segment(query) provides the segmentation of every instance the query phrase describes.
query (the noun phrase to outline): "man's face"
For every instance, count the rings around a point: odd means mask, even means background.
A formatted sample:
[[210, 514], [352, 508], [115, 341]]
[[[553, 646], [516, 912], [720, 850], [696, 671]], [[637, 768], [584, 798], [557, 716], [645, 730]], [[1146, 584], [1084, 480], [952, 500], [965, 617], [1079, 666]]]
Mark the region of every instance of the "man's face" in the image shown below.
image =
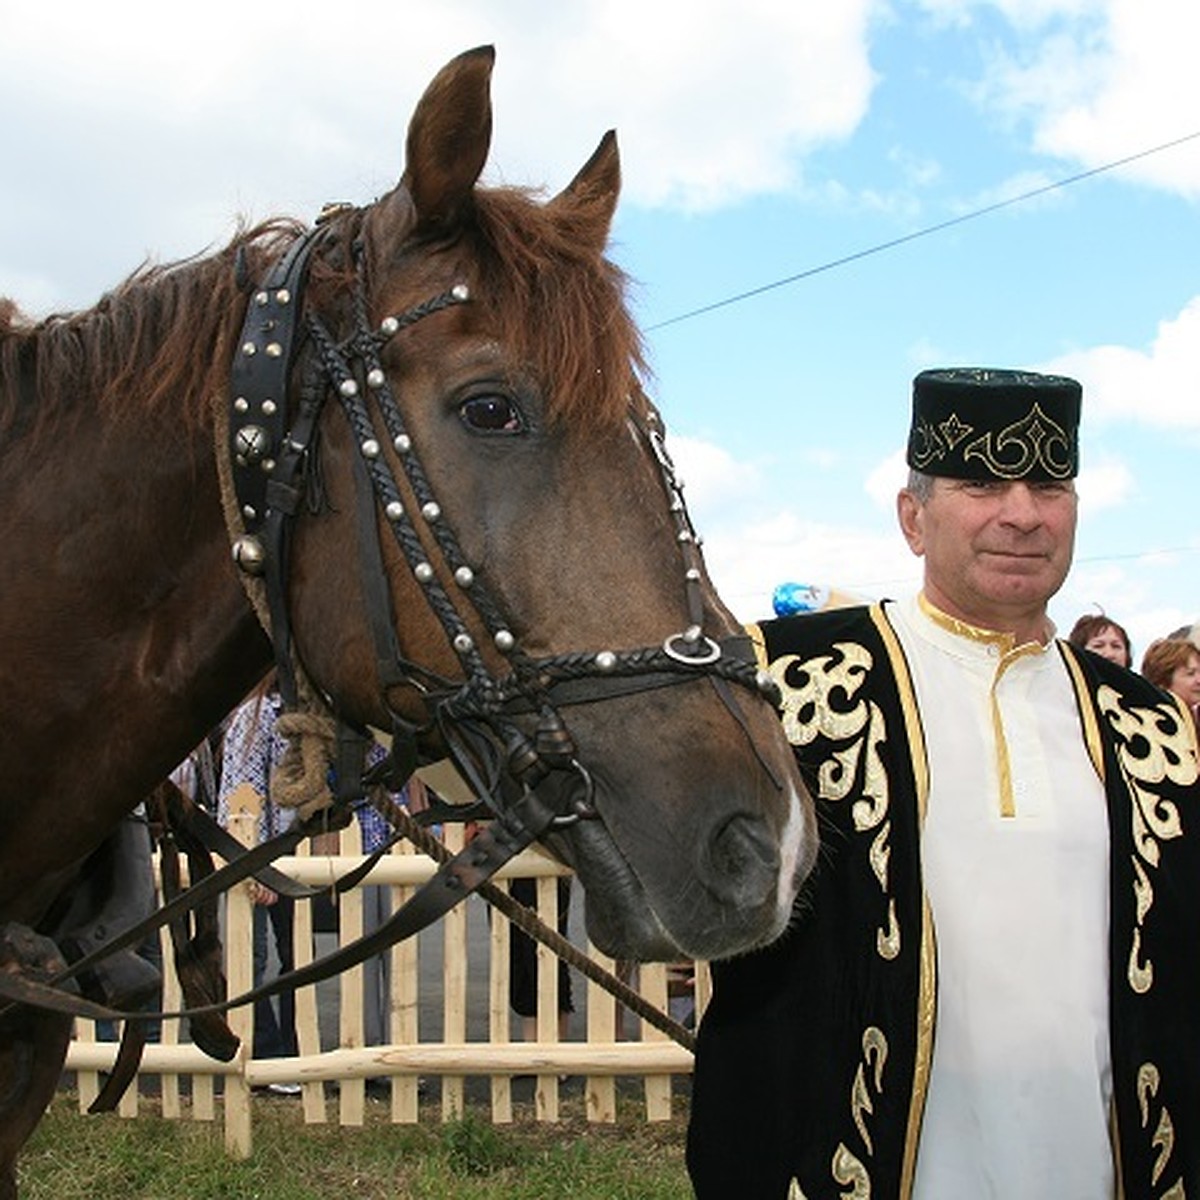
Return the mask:
[[913, 552], [925, 558], [925, 592], [929, 600], [950, 615], [982, 628], [1010, 631], [1031, 636], [1030, 624], [1044, 619], [1046, 602], [1060, 588], [1071, 563], [1078, 504], [1073, 481], [1042, 483], [955, 480], [935, 477], [931, 494], [923, 505], [906, 488], [897, 498], [900, 525]]

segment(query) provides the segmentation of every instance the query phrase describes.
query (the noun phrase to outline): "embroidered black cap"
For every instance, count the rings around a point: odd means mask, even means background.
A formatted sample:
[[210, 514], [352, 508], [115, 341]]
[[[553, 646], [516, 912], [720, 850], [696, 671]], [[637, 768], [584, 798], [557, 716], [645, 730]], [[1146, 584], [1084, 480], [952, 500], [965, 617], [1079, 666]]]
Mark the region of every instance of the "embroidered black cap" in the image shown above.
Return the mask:
[[989, 368], [950, 368], [924, 371], [916, 376], [913, 386], [913, 415], [906, 457], [909, 466], [927, 475], [964, 479], [1050, 481], [1072, 479], [1078, 472], [1078, 431], [1082, 391], [1080, 383], [1068, 377]]

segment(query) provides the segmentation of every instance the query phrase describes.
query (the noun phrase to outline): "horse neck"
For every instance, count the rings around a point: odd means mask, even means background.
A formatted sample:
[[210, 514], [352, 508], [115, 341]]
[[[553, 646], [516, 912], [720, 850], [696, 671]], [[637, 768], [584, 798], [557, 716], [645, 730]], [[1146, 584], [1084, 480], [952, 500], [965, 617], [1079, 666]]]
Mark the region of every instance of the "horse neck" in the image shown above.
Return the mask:
[[[185, 436], [166, 413], [78, 420], [63, 438], [32, 447], [9, 442], [0, 452], [0, 577], [6, 582], [0, 600], [0, 712], [7, 734], [0, 742], [0, 843], [6, 846], [5, 894], [19, 887], [20, 846], [32, 856], [68, 863], [91, 846], [181, 760], [266, 671], [270, 651], [239, 585], [229, 554], [209, 430]], [[65, 820], [46, 822], [37, 802], [49, 797]]]

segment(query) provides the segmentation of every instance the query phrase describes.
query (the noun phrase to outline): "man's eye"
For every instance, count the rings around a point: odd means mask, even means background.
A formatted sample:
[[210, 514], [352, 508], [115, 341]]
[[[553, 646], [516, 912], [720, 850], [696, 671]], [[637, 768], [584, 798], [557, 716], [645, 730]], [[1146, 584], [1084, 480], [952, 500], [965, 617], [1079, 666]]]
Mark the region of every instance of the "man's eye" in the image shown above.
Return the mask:
[[480, 395], [466, 400], [460, 405], [459, 412], [461, 419], [470, 429], [487, 434], [516, 434], [524, 431], [525, 425], [521, 412], [509, 398], [501, 395]]

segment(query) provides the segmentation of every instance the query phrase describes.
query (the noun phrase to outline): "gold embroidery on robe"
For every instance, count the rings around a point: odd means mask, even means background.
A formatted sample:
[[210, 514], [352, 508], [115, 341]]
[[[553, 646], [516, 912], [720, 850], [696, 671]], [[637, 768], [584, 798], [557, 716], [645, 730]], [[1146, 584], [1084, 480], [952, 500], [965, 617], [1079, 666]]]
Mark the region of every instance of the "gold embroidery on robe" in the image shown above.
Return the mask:
[[841, 1143], [835, 1152], [832, 1165], [832, 1174], [837, 1183], [848, 1186], [849, 1190], [841, 1192], [842, 1200], [868, 1200], [871, 1195], [871, 1184], [869, 1174], [859, 1159]]
[[871, 1093], [881, 1094], [883, 1089], [883, 1073], [888, 1053], [888, 1046], [885, 1034], [873, 1025], [864, 1031], [862, 1040], [863, 1060], [857, 1067], [851, 1093], [851, 1115], [869, 1155], [874, 1155], [874, 1149], [866, 1118], [875, 1114]]
[[886, 738], [886, 719], [875, 703], [855, 698], [874, 664], [872, 655], [861, 643], [835, 642], [833, 654], [823, 654], [802, 661], [799, 655], [783, 655], [766, 668], [781, 690], [784, 734], [793, 746], [810, 745], [819, 735], [835, 743], [828, 758], [818, 766], [818, 797], [836, 803], [856, 791], [860, 796], [852, 805], [851, 816], [856, 832], [863, 833], [878, 829], [867, 856], [888, 905], [887, 926], [877, 929], [876, 944], [880, 956], [892, 960], [900, 953], [901, 933], [888, 884], [890, 791], [879, 748]]
[[[1164, 1102], [1158, 1112], [1150, 1144], [1157, 1153], [1151, 1170], [1151, 1185], [1157, 1187], [1169, 1163], [1175, 1147], [1175, 1131], [1170, 1113]], [[1156, 1064], [1147, 1062], [1139, 1068], [1136, 1087], [1143, 1129], [1149, 1130], [1155, 1115], [1150, 1102], [1157, 1101], [1161, 1077]], [[1171, 1198], [1182, 1200], [1185, 1194], [1182, 1179], [1178, 1179], [1164, 1195], [1164, 1200]]]
[[1140, 995], [1154, 987], [1154, 963], [1144, 956], [1142, 933], [1154, 903], [1152, 871], [1159, 865], [1162, 842], [1183, 836], [1182, 822], [1177, 805], [1160, 794], [1158, 788], [1165, 781], [1185, 787], [1195, 784], [1198, 772], [1191, 732], [1185, 725], [1186, 717], [1173, 704], [1165, 702], [1151, 707], [1125, 706], [1122, 696], [1109, 685], [1102, 685], [1097, 692], [1097, 707], [1115, 733], [1117, 757], [1126, 776], [1132, 801], [1132, 829], [1134, 852], [1135, 927], [1131, 932], [1127, 976], [1130, 987]]

